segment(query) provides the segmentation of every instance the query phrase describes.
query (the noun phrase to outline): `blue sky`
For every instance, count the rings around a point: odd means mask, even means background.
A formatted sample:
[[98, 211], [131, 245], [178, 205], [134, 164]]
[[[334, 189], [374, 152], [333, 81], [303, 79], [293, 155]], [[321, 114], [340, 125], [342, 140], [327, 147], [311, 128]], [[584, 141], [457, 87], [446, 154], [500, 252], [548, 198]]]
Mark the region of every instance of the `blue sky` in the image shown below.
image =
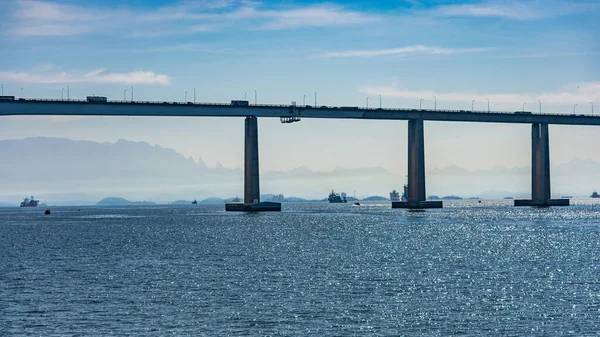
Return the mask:
[[[544, 112], [571, 112], [590, 113], [594, 101], [600, 114], [600, 4], [596, 1], [414, 1], [283, 1], [279, 2], [219, 0], [213, 1], [53, 1], [7, 0], [0, 3], [0, 81], [4, 86], [4, 94], [26, 97], [59, 98], [68, 84], [72, 99], [94, 94], [121, 100], [133, 87], [135, 100], [185, 100], [192, 100], [195, 88], [197, 101], [224, 102], [246, 96], [252, 101], [256, 90], [259, 103], [288, 103], [292, 101], [313, 103], [316, 91], [319, 105], [366, 105], [379, 105], [379, 94], [384, 107], [407, 107], [432, 106], [435, 95], [438, 108], [469, 109], [474, 99], [476, 109], [487, 110], [488, 98], [492, 110], [521, 110], [524, 102], [527, 110], [538, 112], [540, 100]], [[400, 175], [406, 167], [406, 122], [306, 121], [293, 125], [281, 125], [275, 120], [260, 120], [261, 169], [289, 169], [302, 165], [315, 169], [331, 169], [336, 166], [383, 166]], [[112, 142], [120, 138], [143, 141], [172, 148], [196, 159], [201, 156], [209, 165], [242, 166], [243, 121], [235, 119], [136, 118], [72, 118], [12, 117], [1, 120], [0, 138], [9, 139], [36, 136], [55, 136]], [[471, 168], [529, 164], [529, 130], [527, 126], [451, 123], [430, 123], [426, 124], [427, 164], [430, 168], [456, 165]], [[573, 127], [552, 127], [552, 161], [561, 163], [576, 157], [600, 160], [597, 128]], [[284, 153], [282, 144], [295, 145], [294, 153]]]

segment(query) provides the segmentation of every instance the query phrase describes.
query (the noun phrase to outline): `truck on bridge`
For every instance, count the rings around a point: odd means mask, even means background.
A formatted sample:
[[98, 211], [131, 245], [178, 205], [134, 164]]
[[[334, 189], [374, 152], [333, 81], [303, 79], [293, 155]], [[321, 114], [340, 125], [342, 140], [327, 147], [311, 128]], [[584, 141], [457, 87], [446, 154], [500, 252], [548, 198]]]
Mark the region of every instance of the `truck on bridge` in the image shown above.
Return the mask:
[[102, 96], [87, 96], [86, 99], [87, 102], [94, 103], [105, 103], [107, 102], [107, 98]]

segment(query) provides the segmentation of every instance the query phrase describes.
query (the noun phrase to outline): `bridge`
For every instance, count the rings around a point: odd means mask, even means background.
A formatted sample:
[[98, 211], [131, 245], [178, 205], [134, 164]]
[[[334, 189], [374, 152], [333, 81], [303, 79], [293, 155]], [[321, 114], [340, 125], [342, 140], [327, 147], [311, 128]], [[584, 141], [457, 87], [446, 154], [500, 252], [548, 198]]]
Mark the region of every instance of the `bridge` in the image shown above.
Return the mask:
[[600, 117], [580, 114], [555, 114], [533, 113], [526, 111], [503, 112], [499, 111], [484, 111], [370, 108], [350, 106], [330, 106], [249, 104], [245, 101], [234, 101], [230, 104], [219, 103], [165, 102], [118, 101], [91, 102], [86, 100], [52, 100], [19, 98], [14, 100], [0, 100], [0, 116], [23, 115], [48, 116], [172, 116], [195, 117], [245, 117], [244, 203], [226, 205], [226, 209], [232, 211], [278, 211], [282, 206], [278, 203], [268, 203], [260, 202], [257, 118], [280, 118], [283, 124], [299, 121], [303, 118], [323, 118], [385, 120], [408, 120], [408, 201], [392, 202], [392, 208], [443, 208], [442, 201], [426, 201], [424, 129], [424, 121], [501, 123], [532, 124], [532, 183], [531, 190], [532, 198], [527, 200], [514, 200], [514, 206], [569, 206], [569, 199], [551, 199], [548, 124], [565, 125], [581, 125], [600, 126]]

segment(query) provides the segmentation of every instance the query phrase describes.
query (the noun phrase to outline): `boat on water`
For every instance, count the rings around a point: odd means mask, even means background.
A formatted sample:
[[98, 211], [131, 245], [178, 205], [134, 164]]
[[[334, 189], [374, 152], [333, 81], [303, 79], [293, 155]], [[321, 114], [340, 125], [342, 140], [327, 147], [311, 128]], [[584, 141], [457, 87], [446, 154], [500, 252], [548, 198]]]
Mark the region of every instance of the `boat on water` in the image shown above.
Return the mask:
[[330, 203], [347, 203], [347, 198], [346, 193], [342, 192], [341, 195], [334, 192], [334, 190], [332, 190], [328, 197], [329, 204]]
[[191, 204], [196, 205], [198, 204], [198, 202], [195, 198], [191, 203]]
[[361, 204], [357, 201], [352, 204], [355, 206], [360, 206]]
[[593, 198], [600, 198], [600, 194], [597, 193], [599, 192], [594, 191], [590, 197]]
[[20, 207], [37, 207], [39, 203], [39, 200], [35, 200], [33, 196], [31, 196], [31, 199], [27, 198], [27, 197], [21, 202]]
[[394, 190], [391, 192], [390, 193], [390, 200], [393, 202], [403, 201], [407, 201], [408, 200], [407, 195], [408, 197], [408, 186], [409, 185], [405, 184], [403, 186], [403, 192], [401, 196], [400, 195], [396, 190]]

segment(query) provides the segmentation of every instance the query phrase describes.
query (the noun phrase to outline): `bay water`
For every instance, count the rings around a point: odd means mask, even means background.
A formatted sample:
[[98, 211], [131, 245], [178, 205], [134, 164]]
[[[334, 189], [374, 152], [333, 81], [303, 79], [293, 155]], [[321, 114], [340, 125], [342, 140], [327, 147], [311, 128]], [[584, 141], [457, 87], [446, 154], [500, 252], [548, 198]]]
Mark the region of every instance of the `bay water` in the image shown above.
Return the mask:
[[223, 205], [111, 207], [53, 207], [51, 215], [43, 215], [43, 209], [0, 208], [0, 336], [128, 335], [145, 336], [224, 336], [231, 335], [264, 336], [388, 336], [515, 335], [598, 336], [600, 331], [600, 203], [593, 200], [574, 200], [572, 206], [560, 208], [514, 208], [511, 201], [467, 201], [445, 202], [445, 209], [419, 212], [391, 209], [389, 203], [367, 203], [362, 205], [314, 203], [283, 204], [283, 213], [226, 213]]

